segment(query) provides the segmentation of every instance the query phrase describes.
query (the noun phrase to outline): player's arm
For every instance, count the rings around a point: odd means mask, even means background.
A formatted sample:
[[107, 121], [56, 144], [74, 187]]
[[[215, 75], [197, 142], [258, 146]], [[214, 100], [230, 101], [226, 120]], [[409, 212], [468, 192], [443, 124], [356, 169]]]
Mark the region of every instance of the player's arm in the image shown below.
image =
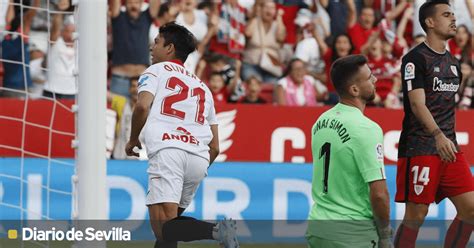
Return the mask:
[[[377, 125], [361, 123], [357, 129], [357, 136], [354, 138], [353, 149], [355, 156], [356, 163], [365, 182], [369, 185], [370, 193], [370, 200], [379, 237], [379, 247], [390, 247], [392, 233], [390, 225], [390, 211], [389, 194], [387, 189], [386, 180], [384, 169], [383, 136], [382, 129]], [[369, 139], [365, 138], [367, 137], [372, 137]]]
[[218, 125], [216, 124], [210, 126], [213, 137], [209, 145], [210, 151], [209, 149], [210, 157], [210, 162], [209, 164], [211, 165], [219, 154], [220, 150], [219, 149], [219, 144], [218, 129]]
[[413, 113], [417, 119], [422, 125], [425, 131], [429, 134], [435, 138], [437, 150], [442, 160], [451, 162], [455, 161], [456, 157], [455, 152], [457, 152], [454, 143], [446, 137], [437, 124], [434, 119], [429, 110], [426, 106], [425, 101], [425, 92], [423, 88], [419, 89], [416, 89], [408, 92], [408, 96], [410, 104], [411, 109]]
[[370, 190], [370, 199], [379, 237], [379, 247], [390, 247], [391, 243], [392, 231], [390, 224], [390, 210], [389, 195], [385, 179], [369, 182]]
[[126, 145], [125, 151], [128, 156], [139, 156], [139, 153], [132, 151], [135, 146], [141, 149], [141, 144], [139, 140], [139, 136], [145, 124], [156, 93], [158, 89], [158, 79], [154, 73], [152, 69], [148, 68], [140, 77], [138, 84], [138, 97], [137, 102], [134, 108], [132, 116], [130, 139]]
[[154, 95], [147, 91], [143, 91], [138, 94], [138, 99], [133, 111], [132, 118], [131, 132], [129, 141], [126, 146], [126, 154], [129, 156], [139, 156], [139, 153], [133, 151], [133, 149], [136, 145], [141, 150], [141, 144], [139, 140], [139, 136], [141, 131], [143, 127], [146, 122], [150, 109], [154, 99]]
[[113, 18], [117, 17], [120, 13], [121, 1], [119, 0], [109, 0], [109, 8], [111, 17]]

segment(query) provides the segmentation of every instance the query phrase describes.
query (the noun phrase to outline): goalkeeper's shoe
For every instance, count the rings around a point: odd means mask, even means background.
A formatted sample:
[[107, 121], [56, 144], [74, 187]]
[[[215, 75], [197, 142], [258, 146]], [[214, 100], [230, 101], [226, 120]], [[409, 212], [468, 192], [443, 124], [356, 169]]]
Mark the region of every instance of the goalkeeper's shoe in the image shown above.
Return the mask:
[[237, 227], [236, 226], [236, 221], [231, 219], [224, 219], [218, 223], [218, 240], [221, 245], [221, 247], [228, 248], [240, 248], [239, 244], [237, 240], [236, 231]]

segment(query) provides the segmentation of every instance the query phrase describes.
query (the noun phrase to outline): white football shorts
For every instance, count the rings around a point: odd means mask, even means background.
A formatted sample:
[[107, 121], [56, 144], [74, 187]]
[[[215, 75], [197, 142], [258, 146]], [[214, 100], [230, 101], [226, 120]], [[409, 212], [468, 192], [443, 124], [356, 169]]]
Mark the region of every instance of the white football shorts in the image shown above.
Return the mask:
[[148, 176], [148, 189], [146, 199], [146, 206], [161, 203], [178, 203], [180, 208], [185, 208], [189, 206], [201, 181], [207, 176], [207, 170], [209, 166], [209, 161], [202, 157], [178, 148], [167, 148], [159, 151], [149, 159]]

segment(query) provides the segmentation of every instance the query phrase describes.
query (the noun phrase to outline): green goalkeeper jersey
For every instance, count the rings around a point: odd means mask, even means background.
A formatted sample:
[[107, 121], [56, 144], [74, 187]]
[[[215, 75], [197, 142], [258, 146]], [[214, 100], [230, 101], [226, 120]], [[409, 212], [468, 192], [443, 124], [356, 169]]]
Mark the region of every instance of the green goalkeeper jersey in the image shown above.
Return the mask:
[[383, 134], [380, 126], [368, 118], [357, 108], [339, 103], [321, 115], [313, 126], [312, 131], [313, 176], [312, 185], [312, 195], [314, 202], [309, 217], [308, 235], [320, 237], [331, 240], [339, 240], [347, 235], [365, 240], [364, 233], [370, 236], [376, 235], [369, 192], [369, 182], [378, 180], [385, 179], [383, 159]]

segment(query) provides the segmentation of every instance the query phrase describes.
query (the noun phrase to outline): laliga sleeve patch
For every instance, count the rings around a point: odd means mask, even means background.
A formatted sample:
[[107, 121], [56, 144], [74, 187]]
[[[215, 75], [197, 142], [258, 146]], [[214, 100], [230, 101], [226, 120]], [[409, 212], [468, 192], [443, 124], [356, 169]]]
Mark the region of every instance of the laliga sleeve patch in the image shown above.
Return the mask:
[[139, 78], [138, 83], [138, 88], [140, 88], [147, 85], [146, 81], [150, 78], [149, 77], [148, 75], [143, 75]]
[[384, 155], [383, 148], [382, 144], [378, 143], [375, 148], [377, 149], [375, 149], [376, 155], [376, 157], [378, 161], [383, 163], [384, 159]]
[[404, 74], [404, 80], [408, 80], [416, 78], [415, 77], [415, 65], [411, 62], [410, 62], [405, 65]]

